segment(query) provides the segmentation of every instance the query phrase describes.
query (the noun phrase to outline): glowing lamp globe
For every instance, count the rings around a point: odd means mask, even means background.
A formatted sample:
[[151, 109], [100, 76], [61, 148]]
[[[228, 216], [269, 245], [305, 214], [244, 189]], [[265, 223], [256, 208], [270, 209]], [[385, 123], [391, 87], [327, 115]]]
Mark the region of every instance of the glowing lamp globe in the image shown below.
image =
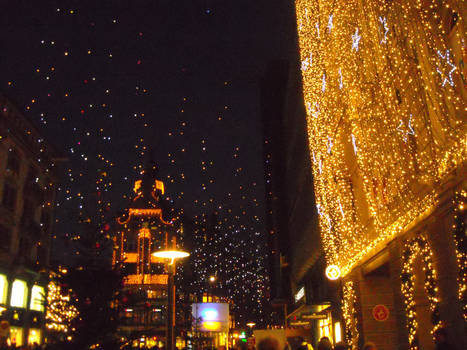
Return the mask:
[[160, 258], [166, 259], [170, 259], [172, 264], [176, 258], [177, 259], [188, 257], [190, 254], [187, 252], [175, 250], [162, 250], [164, 251], [160, 251], [152, 253], [153, 256]]
[[336, 280], [341, 276], [341, 272], [339, 267], [335, 265], [330, 265], [326, 268], [325, 273], [328, 279], [332, 280]]

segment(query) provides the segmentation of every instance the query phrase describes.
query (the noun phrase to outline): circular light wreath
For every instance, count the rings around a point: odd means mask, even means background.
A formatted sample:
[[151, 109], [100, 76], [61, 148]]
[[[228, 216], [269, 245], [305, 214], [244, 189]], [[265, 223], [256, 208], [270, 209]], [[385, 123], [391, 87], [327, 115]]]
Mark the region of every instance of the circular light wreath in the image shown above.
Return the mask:
[[439, 302], [437, 293], [436, 272], [433, 265], [432, 258], [432, 252], [426, 239], [422, 236], [418, 236], [408, 241], [405, 245], [402, 257], [402, 268], [401, 279], [402, 283], [401, 287], [402, 293], [405, 299], [405, 304], [410, 350], [419, 350], [417, 331], [416, 312], [414, 298], [414, 282], [415, 278], [413, 270], [414, 261], [419, 255], [422, 259], [424, 264], [423, 269], [425, 273], [425, 281], [424, 286], [429, 302], [429, 306], [432, 313], [431, 318], [434, 330], [441, 326], [439, 307]]

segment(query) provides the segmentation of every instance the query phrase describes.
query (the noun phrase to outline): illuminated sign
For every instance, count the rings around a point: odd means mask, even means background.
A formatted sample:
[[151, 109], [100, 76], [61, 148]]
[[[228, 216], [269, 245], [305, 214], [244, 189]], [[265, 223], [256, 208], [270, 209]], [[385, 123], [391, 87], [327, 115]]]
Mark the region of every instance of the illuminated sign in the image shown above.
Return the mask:
[[375, 306], [372, 311], [372, 314], [375, 320], [378, 321], [382, 322], [387, 320], [389, 317], [389, 312], [388, 308], [384, 305], [380, 305], [382, 304]]
[[124, 278], [124, 283], [125, 285], [146, 284], [155, 284], [166, 285], [168, 282], [168, 275], [166, 274], [155, 274], [151, 275], [146, 274], [142, 275], [129, 275], [125, 277]]
[[192, 304], [192, 312], [194, 323], [194, 327], [197, 331], [206, 332], [212, 331], [217, 332], [224, 332], [228, 331], [229, 323], [229, 305], [226, 303], [199, 303], [195, 304]]
[[332, 280], [336, 280], [340, 277], [341, 273], [340, 269], [338, 266], [334, 265], [330, 265], [326, 268], [325, 273], [328, 279]]
[[301, 300], [305, 295], [305, 288], [303, 285], [297, 292], [294, 297], [295, 298], [295, 302], [297, 302]]

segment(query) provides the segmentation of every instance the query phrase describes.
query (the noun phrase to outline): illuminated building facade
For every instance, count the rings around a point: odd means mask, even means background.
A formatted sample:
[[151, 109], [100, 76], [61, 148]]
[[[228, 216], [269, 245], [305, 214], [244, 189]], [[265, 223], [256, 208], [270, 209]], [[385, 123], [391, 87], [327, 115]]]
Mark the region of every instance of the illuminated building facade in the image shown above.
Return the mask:
[[0, 317], [9, 323], [9, 340], [19, 345], [42, 343], [44, 336], [45, 300], [48, 278], [47, 269], [49, 262], [49, 254], [56, 182], [54, 166], [51, 158], [53, 153], [38, 131], [7, 98], [0, 94], [0, 261]]
[[444, 326], [460, 348], [467, 348], [465, 325], [467, 317], [465, 233], [461, 235], [465, 220], [464, 212], [466, 192], [466, 91], [465, 4], [461, 1], [424, 0], [420, 1], [340, 1], [296, 0], [295, 4], [307, 129], [315, 191], [316, 208], [327, 265], [334, 265], [339, 269], [346, 339], [354, 350], [367, 341], [374, 341], [379, 349], [423, 349], [432, 347], [432, 330]]
[[120, 300], [120, 332], [129, 339], [135, 339], [147, 346], [159, 345], [166, 341], [168, 304], [168, 260], [155, 257], [152, 253], [170, 247], [175, 247], [176, 243], [173, 239], [175, 232], [180, 237], [184, 233], [181, 225], [174, 224], [177, 218], [166, 219], [164, 214], [170, 211], [166, 204], [164, 183], [157, 179], [156, 164], [150, 164], [141, 174], [141, 178], [134, 183], [134, 196], [128, 209], [125, 214], [117, 219], [120, 229], [118, 233], [114, 238], [115, 244], [113, 259], [113, 265], [121, 265], [124, 275], [124, 287], [123, 296]]

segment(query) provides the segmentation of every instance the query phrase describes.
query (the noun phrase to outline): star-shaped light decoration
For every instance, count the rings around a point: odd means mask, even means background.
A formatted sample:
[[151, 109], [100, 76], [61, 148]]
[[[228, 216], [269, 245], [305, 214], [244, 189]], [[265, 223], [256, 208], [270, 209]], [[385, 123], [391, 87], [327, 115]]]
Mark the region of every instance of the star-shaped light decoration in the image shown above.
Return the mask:
[[352, 36], [352, 50], [354, 50], [354, 48], [357, 52], [359, 48], [359, 42], [361, 38], [361, 37], [358, 33], [358, 27], [357, 27], [355, 32]]
[[317, 212], [321, 217], [323, 214], [321, 211], [321, 205], [320, 204], [316, 204]]
[[306, 71], [312, 64], [313, 63], [312, 52], [310, 52], [310, 56], [306, 58], [302, 61], [302, 65], [301, 66], [302, 71]]
[[327, 27], [329, 30], [329, 32], [330, 34], [333, 27], [333, 14], [330, 14], [328, 19], [328, 23]]
[[389, 30], [386, 17], [379, 17], [379, 21], [381, 25], [382, 38], [380, 42], [380, 43], [385, 44], [387, 43], [387, 35]]
[[356, 143], [356, 139], [354, 135], [352, 134], [351, 133], [351, 138], [354, 151], [355, 155], [357, 154], [357, 150], [358, 150]]
[[319, 25], [318, 21], [315, 25], [315, 27], [317, 31], [317, 38], [320, 38], [320, 34]]
[[343, 78], [341, 70], [341, 68], [339, 68], [338, 72], [339, 78], [338, 76], [339, 84], [339, 88], [342, 89], [343, 87]]
[[319, 115], [320, 111], [320, 107], [318, 102], [315, 102], [314, 106], [315, 108], [312, 113], [311, 113], [314, 118], [317, 118]]
[[324, 92], [326, 88], [326, 73], [323, 73], [322, 80], [322, 91]]
[[332, 150], [333, 143], [331, 138], [332, 137], [328, 136], [328, 145], [327, 150], [328, 154], [331, 154]]
[[328, 229], [330, 233], [332, 229], [332, 222], [329, 216], [326, 216], [326, 218], [328, 222]]
[[408, 136], [409, 135], [415, 135], [415, 132], [411, 124], [412, 119], [412, 115], [410, 115], [407, 125], [407, 127], [401, 119], [399, 126], [398, 124], [397, 130], [403, 134], [403, 138], [404, 142], [407, 142]]
[[449, 85], [454, 86], [454, 80], [453, 82], [452, 74], [457, 68], [450, 60], [450, 50], [446, 50], [446, 53], [443, 55], [441, 51], [438, 50], [437, 53], [438, 55], [441, 59], [441, 63], [442, 67], [438, 66], [436, 70], [439, 73], [442, 80], [442, 86], [444, 87], [446, 83], [449, 83]]
[[340, 200], [338, 200], [339, 207], [341, 214], [343, 218], [345, 217], [343, 208]]

